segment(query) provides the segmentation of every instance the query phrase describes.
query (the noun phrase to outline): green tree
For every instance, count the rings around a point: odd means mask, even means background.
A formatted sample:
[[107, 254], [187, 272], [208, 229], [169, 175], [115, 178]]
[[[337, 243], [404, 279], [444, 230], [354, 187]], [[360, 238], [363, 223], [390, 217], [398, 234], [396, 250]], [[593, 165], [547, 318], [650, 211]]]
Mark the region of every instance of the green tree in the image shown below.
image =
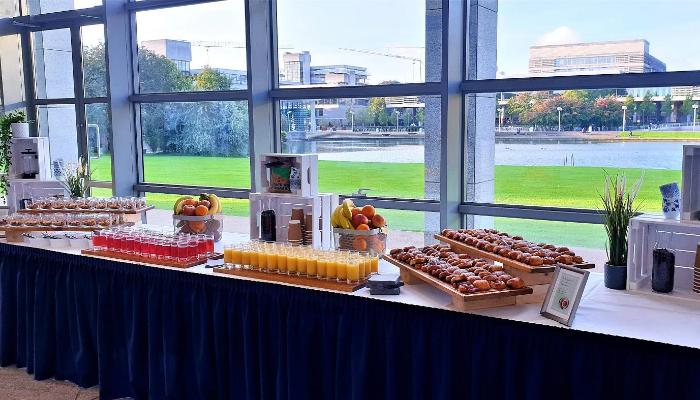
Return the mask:
[[671, 118], [673, 111], [673, 106], [672, 95], [668, 94], [664, 96], [664, 99], [661, 105], [661, 111], [664, 115], [667, 121], [671, 122]]
[[652, 93], [648, 90], [644, 95], [642, 101], [639, 106], [639, 110], [642, 115], [642, 121], [646, 122], [646, 123], [650, 122], [652, 115], [655, 111], [655, 105], [652, 101]]
[[139, 48], [138, 55], [140, 90], [144, 93], [163, 93], [189, 91], [194, 89], [193, 82], [191, 77], [178, 70], [177, 65], [167, 57], [159, 55], [145, 48]]
[[230, 90], [232, 82], [230, 78], [226, 75], [209, 67], [205, 67], [200, 73], [194, 76], [195, 90], [211, 91], [224, 90]]
[[374, 97], [369, 100], [368, 108], [367, 107], [370, 118], [373, 124], [381, 126], [387, 126], [388, 120], [386, 109], [386, 105], [384, 97]]
[[694, 103], [691, 96], [689, 94], [684, 100], [681, 106], [680, 111], [681, 114], [686, 117], [686, 120], [690, 119], [689, 118], [693, 113], [693, 109], [692, 107]]

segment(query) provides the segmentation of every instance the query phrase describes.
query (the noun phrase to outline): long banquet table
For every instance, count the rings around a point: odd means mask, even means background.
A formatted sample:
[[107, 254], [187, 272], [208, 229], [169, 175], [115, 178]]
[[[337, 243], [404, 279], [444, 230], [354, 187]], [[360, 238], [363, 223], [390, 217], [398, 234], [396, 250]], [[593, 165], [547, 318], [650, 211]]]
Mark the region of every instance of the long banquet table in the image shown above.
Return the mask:
[[[518, 305], [464, 313], [450, 310], [448, 297], [426, 285], [404, 286], [400, 296], [369, 296], [367, 289], [347, 294], [219, 275], [203, 267], [182, 270], [115, 261], [52, 250], [0, 243], [0, 365], [24, 367], [38, 379], [66, 379], [84, 387], [99, 385], [101, 398], [170, 399], [241, 399], [332, 398], [342, 399], [541, 398], [585, 399], [598, 398], [700, 398], [700, 310], [699, 303], [607, 290], [598, 274], [591, 275], [572, 329], [539, 316], [539, 305]], [[395, 267], [382, 263], [382, 271]]]

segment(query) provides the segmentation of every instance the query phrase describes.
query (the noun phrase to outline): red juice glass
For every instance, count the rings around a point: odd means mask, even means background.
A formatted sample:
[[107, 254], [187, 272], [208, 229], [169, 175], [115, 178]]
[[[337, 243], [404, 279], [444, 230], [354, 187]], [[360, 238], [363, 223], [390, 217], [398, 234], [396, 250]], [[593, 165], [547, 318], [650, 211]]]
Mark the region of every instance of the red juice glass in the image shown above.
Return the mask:
[[134, 254], [134, 238], [132, 234], [128, 233], [126, 233], [124, 238], [125, 246], [125, 252], [128, 254]]
[[197, 258], [205, 258], [207, 255], [207, 240], [205, 236], [206, 235], [199, 235], [197, 238]]
[[188, 260], [195, 260], [197, 257], [197, 243], [196, 239], [190, 239], [187, 243], [187, 256]]
[[177, 242], [177, 255], [178, 261], [183, 262], [187, 261], [188, 249], [188, 242], [186, 241], [181, 240]]
[[213, 256], [214, 254], [214, 237], [211, 235], [206, 235], [207, 255], [209, 256]]

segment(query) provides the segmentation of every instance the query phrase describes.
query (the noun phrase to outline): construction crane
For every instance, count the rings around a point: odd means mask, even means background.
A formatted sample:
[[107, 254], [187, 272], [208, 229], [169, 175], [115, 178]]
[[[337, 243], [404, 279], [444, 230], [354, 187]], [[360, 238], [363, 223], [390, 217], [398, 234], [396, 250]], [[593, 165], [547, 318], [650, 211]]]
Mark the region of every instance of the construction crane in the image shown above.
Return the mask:
[[388, 57], [407, 60], [412, 61], [413, 69], [413, 74], [415, 78], [415, 69], [417, 63], [418, 65], [418, 80], [420, 80], [422, 76], [423, 70], [423, 60], [420, 58], [402, 55], [386, 52], [382, 52], [364, 49], [339, 48], [339, 50], [364, 54]]
[[201, 47], [205, 48], [207, 61], [206, 64], [208, 67], [209, 63], [209, 52], [210, 48], [246, 48], [245, 44], [242, 44], [238, 42], [222, 41], [193, 41], [191, 46]]

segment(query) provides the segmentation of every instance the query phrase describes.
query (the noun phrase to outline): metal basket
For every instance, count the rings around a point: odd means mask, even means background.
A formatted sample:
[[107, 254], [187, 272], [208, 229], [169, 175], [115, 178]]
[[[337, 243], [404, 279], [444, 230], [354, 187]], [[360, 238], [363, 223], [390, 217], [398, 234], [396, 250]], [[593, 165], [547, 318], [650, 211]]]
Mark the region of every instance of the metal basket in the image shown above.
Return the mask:
[[222, 216], [218, 214], [214, 215], [196, 216], [174, 215], [173, 216], [173, 225], [176, 233], [193, 234], [203, 234], [212, 235], [216, 243], [221, 240], [223, 229], [223, 220]]
[[335, 248], [338, 249], [367, 252], [373, 255], [379, 255], [384, 254], [386, 248], [387, 228], [379, 228], [366, 231], [347, 229], [333, 228], [334, 242]]

